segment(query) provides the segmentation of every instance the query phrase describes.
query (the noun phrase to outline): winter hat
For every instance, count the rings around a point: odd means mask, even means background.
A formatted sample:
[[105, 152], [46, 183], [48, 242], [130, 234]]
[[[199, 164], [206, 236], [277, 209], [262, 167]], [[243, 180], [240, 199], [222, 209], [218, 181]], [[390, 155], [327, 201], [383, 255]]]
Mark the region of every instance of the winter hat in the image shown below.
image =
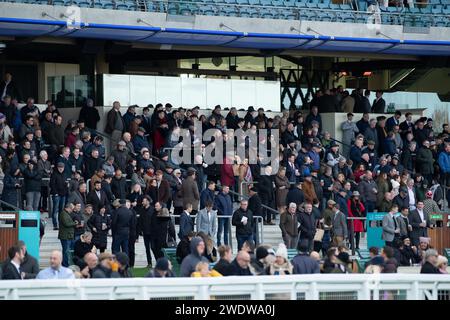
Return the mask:
[[287, 249], [284, 243], [280, 243], [278, 246], [278, 248], [275, 255], [277, 257], [283, 257], [286, 261], [288, 258], [288, 254]]
[[129, 258], [126, 253], [122, 252], [118, 252], [117, 254], [116, 252], [116, 260], [123, 266], [128, 266], [129, 262]]
[[164, 271], [168, 271], [169, 269], [169, 262], [167, 258], [163, 257], [157, 259], [155, 269], [157, 270]]
[[433, 195], [432, 191], [427, 191], [426, 194], [427, 199], [428, 198], [432, 198], [433, 196]]
[[268, 250], [264, 247], [261, 246], [256, 249], [256, 259], [258, 260], [263, 259], [269, 255]]

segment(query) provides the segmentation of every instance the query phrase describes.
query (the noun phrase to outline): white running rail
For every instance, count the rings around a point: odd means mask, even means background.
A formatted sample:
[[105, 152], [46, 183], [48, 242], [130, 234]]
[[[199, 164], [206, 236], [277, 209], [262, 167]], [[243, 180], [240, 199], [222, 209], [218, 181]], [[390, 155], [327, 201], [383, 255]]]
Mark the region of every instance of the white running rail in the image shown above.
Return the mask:
[[195, 299], [204, 300], [213, 299], [218, 300], [223, 299], [266, 300], [273, 299], [342, 300], [369, 300], [396, 299], [419, 300], [428, 299], [432, 300], [443, 299], [449, 299], [450, 291], [450, 275], [394, 274], [318, 274], [308, 275], [237, 277], [200, 278], [144, 278], [72, 280], [8, 280], [0, 281], [0, 299], [15, 300], [113, 300], [127, 299], [140, 300], [156, 299], [160, 300]]

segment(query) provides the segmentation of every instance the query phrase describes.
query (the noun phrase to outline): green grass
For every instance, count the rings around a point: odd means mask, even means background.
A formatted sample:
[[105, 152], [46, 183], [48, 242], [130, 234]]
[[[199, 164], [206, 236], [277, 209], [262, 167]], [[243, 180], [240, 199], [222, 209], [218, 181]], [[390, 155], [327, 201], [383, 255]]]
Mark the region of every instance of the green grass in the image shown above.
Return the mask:
[[149, 273], [149, 269], [145, 267], [143, 268], [132, 268], [132, 271], [133, 277], [144, 277]]

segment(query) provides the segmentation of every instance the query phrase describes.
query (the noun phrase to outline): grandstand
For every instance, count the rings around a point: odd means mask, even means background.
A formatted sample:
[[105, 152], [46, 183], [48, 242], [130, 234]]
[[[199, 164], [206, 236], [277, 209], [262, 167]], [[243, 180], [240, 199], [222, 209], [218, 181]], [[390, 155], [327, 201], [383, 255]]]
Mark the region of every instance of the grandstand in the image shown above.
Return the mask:
[[[130, 186], [143, 166], [144, 151], [130, 152], [130, 146], [137, 149], [134, 139], [145, 131], [143, 138], [153, 163], [175, 164], [186, 182], [190, 168], [161, 158], [170, 155], [176, 145], [154, 133], [164, 127], [155, 126], [157, 115], [163, 110], [167, 127], [191, 129], [184, 122], [197, 107], [204, 118], [202, 129], [224, 128], [222, 122], [232, 107], [250, 130], [268, 128], [269, 122], [285, 134], [290, 122], [296, 132], [292, 138], [281, 135], [277, 145], [283, 144], [283, 164], [287, 165], [287, 157], [293, 152], [297, 171], [287, 185], [290, 191], [312, 175], [320, 192], [301, 203], [303, 215], [305, 204], [314, 203], [321, 215], [330, 201], [342, 192], [349, 235], [332, 245], [346, 245], [350, 264], [336, 263], [335, 269], [348, 273], [364, 273], [373, 258], [368, 251], [371, 242], [389, 246], [395, 241], [381, 241], [382, 218], [366, 224], [365, 212], [361, 218], [346, 211], [360, 210], [351, 202], [360, 189], [355, 177], [358, 163], [378, 177], [382, 175], [396, 155], [405, 168], [402, 154], [408, 153], [407, 132], [396, 133], [402, 142], [402, 148], [394, 143], [394, 153], [381, 140], [376, 146], [379, 156], [362, 161], [362, 152], [355, 162], [352, 152], [358, 139], [367, 147], [370, 140], [361, 131], [348, 141], [342, 127], [352, 112], [355, 124], [366, 113], [377, 121], [377, 131], [385, 131], [382, 117], [392, 119], [394, 111], [401, 111], [401, 123], [410, 112], [414, 121], [425, 123], [425, 132], [412, 137], [421, 148], [427, 138], [434, 143], [431, 157], [416, 163], [416, 154], [411, 155], [411, 167], [392, 175], [405, 187], [411, 177], [417, 179], [414, 200], [405, 207], [412, 212], [430, 189], [443, 195], [436, 202], [437, 211], [424, 227], [414, 225], [433, 239], [423, 240], [426, 234], [414, 235], [414, 241], [424, 246], [404, 265], [394, 268], [400, 275], [337, 275], [323, 274], [328, 252], [319, 248], [322, 274], [252, 277], [221, 279], [169, 279], [164, 283], [147, 279], [71, 280], [66, 282], [29, 280], [18, 285], [11, 281], [0, 281], [0, 299], [237, 299], [390, 300], [448, 299], [450, 290], [449, 275], [418, 275], [428, 256], [435, 257], [432, 247], [438, 250], [437, 254], [448, 257], [450, 228], [449, 219], [450, 174], [437, 159], [442, 154], [447, 155], [448, 129], [442, 127], [450, 122], [450, 0], [378, 2], [355, 0], [1, 0], [0, 5], [0, 75], [12, 74], [12, 79], [1, 83], [17, 85], [14, 97], [26, 123], [29, 113], [22, 108], [33, 96], [35, 106], [43, 115], [53, 102], [62, 118], [62, 126], [34, 127], [42, 130], [41, 148], [47, 151], [53, 166], [46, 180], [55, 173], [67, 145], [73, 150], [85, 130], [76, 131], [77, 120], [92, 121], [81, 112], [91, 98], [99, 116], [90, 132], [103, 140], [91, 150], [91, 141], [82, 141], [83, 159], [79, 170], [92, 191], [100, 166], [91, 153], [97, 147], [103, 154], [101, 168], [127, 132], [133, 139], [125, 142], [129, 155], [121, 172], [127, 176], [121, 199], [131, 195]], [[275, 177], [268, 188], [274, 194], [272, 200], [257, 186], [264, 181], [249, 169], [243, 176], [239, 167], [232, 178], [233, 213], [241, 209], [240, 199], [249, 199], [250, 184], [261, 194], [261, 216], [252, 234], [259, 242], [271, 246], [274, 256], [286, 238], [279, 228], [281, 206], [278, 202], [280, 190]], [[20, 173], [12, 197], [1, 197], [3, 211], [9, 202], [13, 211], [29, 209], [34, 179], [25, 174], [28, 165], [22, 162], [29, 128], [20, 122], [14, 128], [7, 102], [1, 101], [0, 106], [11, 129]], [[48, 206], [41, 208], [45, 232], [40, 247], [40, 269], [48, 268], [53, 251], [66, 245], [52, 217], [52, 211], [66, 200], [39, 179], [39, 199], [48, 198]], [[152, 242], [150, 260], [139, 229], [135, 252], [134, 272], [147, 274], [149, 265], [156, 266], [158, 249], [175, 267], [177, 275], [181, 273], [174, 248], [159, 248]], [[168, 204], [176, 236], [180, 230], [178, 215], [184, 210], [186, 194], [181, 195], [182, 206], [173, 204], [178, 191], [171, 184], [171, 198]], [[207, 180], [218, 182], [216, 192], [224, 185], [224, 163], [215, 172], [196, 177], [200, 193], [206, 189]], [[338, 164], [328, 165], [329, 150], [336, 144], [346, 152], [349, 175]], [[362, 89], [366, 90], [369, 110], [358, 108], [356, 103], [349, 109], [342, 108], [346, 89], [351, 97], [363, 97]], [[238, 224], [228, 221], [232, 256], [239, 254]], [[167, 170], [154, 164], [143, 192], [159, 198], [159, 181], [155, 191], [151, 186], [157, 169]], [[130, 106], [135, 106], [141, 122], [133, 123], [135, 116], [125, 119]], [[112, 251], [116, 229], [105, 238], [107, 251]], [[327, 167], [333, 167], [331, 183], [320, 181]], [[378, 212], [379, 205], [364, 198], [363, 204]], [[286, 253], [289, 261], [298, 254], [295, 244]], [[109, 194], [105, 204], [108, 217], [113, 212]], [[388, 193], [401, 192], [389, 179]], [[100, 178], [102, 191], [108, 190], [106, 175]], [[168, 117], [178, 110], [184, 114], [182, 120]], [[123, 117], [123, 126], [116, 121], [114, 107]], [[435, 162], [434, 172], [423, 170], [428, 162]], [[387, 104], [379, 112], [374, 107], [381, 99]], [[74, 251], [66, 249], [64, 257], [73, 260]], [[1, 126], [1, 143], [9, 139]], [[311, 107], [319, 107], [320, 119], [311, 111]], [[0, 100], [10, 95], [6, 84]], [[71, 167], [66, 180], [73, 182]], [[354, 230], [359, 221], [365, 230]], [[205, 161], [195, 169], [206, 170]], [[143, 107], [151, 106], [145, 118]], [[345, 173], [344, 181], [338, 182], [338, 176]], [[304, 165], [306, 155], [314, 159]], [[8, 169], [16, 162], [8, 158]], [[390, 257], [385, 254], [385, 271]], [[379, 164], [389, 158], [387, 167]], [[327, 105], [322, 97], [331, 97]], [[100, 205], [93, 210], [99, 215]]]

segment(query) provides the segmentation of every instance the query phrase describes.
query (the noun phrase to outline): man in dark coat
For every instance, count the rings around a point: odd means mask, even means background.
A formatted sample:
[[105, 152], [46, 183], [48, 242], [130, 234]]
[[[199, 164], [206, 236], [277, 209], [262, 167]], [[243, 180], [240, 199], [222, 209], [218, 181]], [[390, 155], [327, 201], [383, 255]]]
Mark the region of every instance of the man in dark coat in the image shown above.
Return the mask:
[[185, 237], [190, 233], [194, 231], [194, 220], [191, 216], [192, 210], [192, 206], [191, 204], [187, 204], [184, 209], [180, 216], [179, 226], [179, 234], [178, 232], [179, 239], [183, 239]]
[[96, 181], [94, 184], [94, 189], [92, 189], [89, 193], [87, 197], [87, 203], [88, 203], [92, 204], [94, 213], [98, 213], [101, 207], [109, 207], [106, 194], [102, 189], [102, 185], [101, 181]]
[[298, 182], [295, 186], [295, 187], [290, 189], [287, 195], [286, 199], [286, 203], [295, 203], [297, 206], [298, 208], [304, 201], [304, 196], [303, 192], [301, 188], [302, 184], [302, 182]]
[[420, 237], [428, 237], [427, 229], [430, 225], [429, 217], [427, 213], [424, 209], [424, 205], [423, 201], [418, 201], [416, 209], [411, 211], [408, 217], [410, 223], [412, 227], [412, 230], [410, 234], [412, 242], [414, 246], [419, 247], [420, 241]]
[[8, 249], [8, 255], [9, 261], [5, 263], [3, 267], [3, 271], [2, 280], [23, 280], [23, 275], [20, 266], [24, 259], [24, 253], [20, 246], [16, 245]]
[[223, 245], [218, 248], [220, 259], [215, 265], [213, 269], [220, 273], [223, 276], [228, 276], [232, 275], [232, 271], [233, 272], [231, 263], [232, 259], [232, 253], [231, 248], [227, 245]]
[[148, 195], [145, 195], [142, 200], [142, 204], [138, 209], [138, 227], [139, 233], [143, 234], [143, 239], [146, 253], [147, 263], [147, 267], [152, 267], [151, 246], [151, 229], [152, 231], [151, 224], [152, 216], [154, 213], [154, 209], [150, 206], [151, 200]]
[[117, 199], [125, 199], [127, 195], [127, 189], [128, 189], [127, 185], [126, 178], [122, 176], [122, 172], [120, 169], [116, 169], [114, 177], [112, 179], [111, 186], [111, 190], [116, 200]]
[[113, 107], [107, 114], [107, 121], [106, 126], [104, 131], [111, 136], [111, 146], [110, 151], [115, 147], [120, 140], [122, 136], [122, 134], [125, 130], [125, 124], [122, 115], [120, 111], [120, 104], [117, 100], [113, 103]]
[[[267, 206], [271, 208], [274, 206], [274, 189], [272, 172], [272, 168], [270, 166], [266, 166], [264, 174], [261, 175], [257, 185], [259, 195], [261, 199], [263, 205]], [[272, 216], [273, 216], [272, 212], [266, 209], [263, 209], [263, 214], [264, 220], [268, 225], [272, 225], [276, 224], [272, 221]]]
[[311, 252], [313, 248], [314, 241], [313, 241], [316, 230], [316, 222], [315, 218], [312, 213], [313, 207], [311, 203], [306, 203], [304, 206], [304, 211], [300, 213], [297, 217], [300, 224], [299, 231], [300, 232], [299, 239], [299, 243], [304, 243]]
[[233, 214], [232, 219], [232, 225], [236, 226], [236, 235], [238, 246], [239, 251], [242, 247], [243, 243], [248, 240], [253, 240], [253, 214], [248, 208], [248, 200], [241, 200], [240, 204], [240, 208], [236, 210]]
[[80, 122], [84, 122], [87, 128], [88, 128], [95, 131], [97, 128], [97, 124], [100, 120], [100, 118], [98, 110], [94, 107], [94, 103], [92, 99], [90, 99], [90, 98], [86, 100], [86, 105], [81, 108], [78, 121]]
[[291, 262], [293, 266], [293, 274], [311, 274], [320, 273], [320, 269], [319, 262], [313, 259], [309, 255], [309, 249], [306, 243], [299, 243], [298, 248], [299, 253], [293, 258]]
[[373, 103], [372, 108], [372, 112], [377, 113], [384, 113], [385, 111], [386, 103], [384, 99], [382, 98], [383, 92], [381, 91], [376, 91], [376, 98]]
[[440, 274], [439, 269], [435, 266], [437, 262], [438, 256], [438, 254], [436, 250], [432, 249], [428, 249], [425, 253], [425, 262], [422, 267], [420, 273], [427, 274]]
[[12, 74], [8, 72], [6, 72], [4, 76], [4, 80], [0, 83], [0, 100], [3, 100], [5, 96], [9, 96], [14, 99], [15, 97], [19, 102], [22, 98], [18, 87], [13, 79]]
[[100, 253], [102, 253], [106, 250], [107, 244], [107, 238], [108, 232], [111, 227], [111, 219], [106, 213], [106, 207], [101, 205], [98, 207], [99, 211], [93, 214], [87, 223], [88, 227], [91, 231], [93, 235], [92, 243], [96, 246], [96, 248], [100, 250]]
[[249, 268], [251, 260], [249, 253], [242, 250], [240, 251], [239, 251], [235, 259], [232, 261], [231, 266], [231, 275], [236, 276], [249, 276], [253, 275]]
[[430, 145], [430, 142], [426, 139], [423, 143], [422, 147], [417, 151], [416, 160], [416, 168], [418, 173], [419, 171], [428, 182], [428, 185], [431, 185], [434, 172], [434, 159], [432, 151], [429, 149]]
[[112, 218], [111, 227], [113, 240], [112, 245], [112, 253], [114, 254], [121, 251], [126, 253], [128, 256], [129, 250], [128, 246], [129, 240], [130, 230], [130, 226], [132, 218], [132, 213], [130, 209], [126, 206], [126, 202], [123, 198], [120, 202], [120, 207], [113, 211], [111, 217]]

